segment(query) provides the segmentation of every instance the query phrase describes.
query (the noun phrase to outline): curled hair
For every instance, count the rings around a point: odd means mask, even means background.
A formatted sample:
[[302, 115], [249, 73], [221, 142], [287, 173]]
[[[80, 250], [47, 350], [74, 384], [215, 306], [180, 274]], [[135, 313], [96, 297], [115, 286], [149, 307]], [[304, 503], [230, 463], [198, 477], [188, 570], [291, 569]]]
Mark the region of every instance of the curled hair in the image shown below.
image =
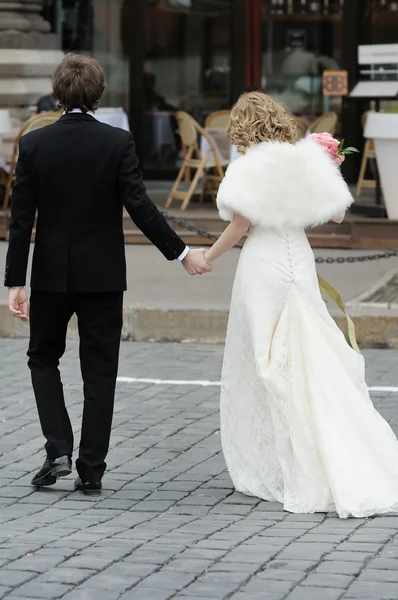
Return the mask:
[[73, 54], [71, 53], [66, 55], [62, 62], [55, 71], [52, 80], [54, 94], [62, 107], [67, 113], [75, 109], [79, 109], [84, 113], [96, 110], [99, 105], [101, 97], [105, 89], [105, 78], [104, 71], [100, 62], [96, 59], [86, 56]]
[[274, 141], [294, 143], [296, 139], [296, 126], [293, 119], [288, 112], [284, 105], [278, 102], [270, 96], [258, 91], [246, 93], [240, 96], [237, 102], [232, 109], [228, 129], [228, 136], [232, 143], [236, 145], [240, 154], [245, 154], [248, 147], [255, 144], [265, 141]]

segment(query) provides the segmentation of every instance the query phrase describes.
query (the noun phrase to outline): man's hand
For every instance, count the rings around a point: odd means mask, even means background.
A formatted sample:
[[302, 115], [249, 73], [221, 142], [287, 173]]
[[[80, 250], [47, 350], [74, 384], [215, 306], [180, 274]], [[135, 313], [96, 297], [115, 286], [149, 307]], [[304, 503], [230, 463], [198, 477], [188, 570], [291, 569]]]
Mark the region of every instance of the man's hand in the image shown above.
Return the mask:
[[212, 267], [205, 260], [204, 256], [207, 251], [204, 247], [200, 249], [194, 249], [189, 251], [187, 255], [183, 260], [182, 263], [187, 272], [191, 275], [200, 275], [204, 273], [212, 271]]
[[9, 309], [12, 315], [24, 321], [28, 321], [28, 298], [26, 292], [24, 288], [13, 288], [9, 290]]

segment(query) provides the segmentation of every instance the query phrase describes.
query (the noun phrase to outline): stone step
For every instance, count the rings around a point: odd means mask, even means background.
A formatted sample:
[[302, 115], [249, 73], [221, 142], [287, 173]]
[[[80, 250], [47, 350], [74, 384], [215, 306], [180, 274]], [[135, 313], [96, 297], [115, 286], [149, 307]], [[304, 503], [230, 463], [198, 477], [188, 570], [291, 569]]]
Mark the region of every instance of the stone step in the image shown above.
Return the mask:
[[[308, 231], [308, 238], [313, 248], [367, 249], [398, 249], [398, 221], [391, 221], [387, 219], [377, 219], [355, 218], [349, 215], [343, 224], [328, 223]], [[186, 211], [174, 210], [168, 211], [177, 218], [186, 220], [190, 224], [218, 236], [224, 231], [228, 223], [220, 220], [214, 208], [210, 207], [201, 207]], [[124, 214], [123, 221], [126, 243], [131, 244], [141, 244], [150, 243], [142, 233], [135, 225], [127, 213]], [[207, 245], [213, 242], [207, 238], [203, 238], [194, 232], [184, 229], [180, 224], [169, 223], [188, 244], [197, 245]], [[0, 210], [0, 239], [8, 239], [9, 215], [8, 211]]]

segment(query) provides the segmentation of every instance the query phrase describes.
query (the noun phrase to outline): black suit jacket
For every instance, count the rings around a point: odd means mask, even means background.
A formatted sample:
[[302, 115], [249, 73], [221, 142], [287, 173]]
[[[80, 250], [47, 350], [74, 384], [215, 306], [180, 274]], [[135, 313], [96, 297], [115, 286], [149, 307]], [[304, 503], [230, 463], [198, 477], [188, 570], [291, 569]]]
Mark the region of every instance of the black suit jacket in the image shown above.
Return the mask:
[[5, 286], [12, 287], [25, 285], [30, 242], [36, 211], [38, 215], [31, 281], [32, 289], [51, 292], [86, 292], [119, 291], [126, 289], [126, 267], [122, 218], [124, 205], [135, 223], [169, 260], [177, 259], [185, 249], [185, 244], [172, 229], [147, 195], [138, 163], [132, 134], [101, 123], [89, 115], [70, 113], [61, 117], [57, 123], [32, 132], [22, 137], [12, 197], [9, 247], [6, 262]]

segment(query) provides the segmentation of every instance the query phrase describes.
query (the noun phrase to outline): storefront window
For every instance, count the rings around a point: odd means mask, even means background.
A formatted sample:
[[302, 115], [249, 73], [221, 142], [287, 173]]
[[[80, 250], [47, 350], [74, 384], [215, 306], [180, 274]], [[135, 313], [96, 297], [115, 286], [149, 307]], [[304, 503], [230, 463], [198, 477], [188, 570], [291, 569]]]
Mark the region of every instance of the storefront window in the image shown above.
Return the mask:
[[146, 59], [143, 73], [145, 96], [145, 135], [144, 154], [145, 168], [166, 169], [175, 168], [178, 164], [180, 149], [173, 114], [177, 110], [187, 111], [202, 124], [209, 112], [230, 107], [230, 0], [164, 0], [154, 1], [148, 0], [145, 12], [146, 38]]
[[127, 60], [122, 56], [121, 39], [122, 0], [59, 0], [55, 4], [56, 10], [54, 11], [53, 24], [54, 31], [58, 34], [61, 49], [65, 52], [71, 51], [90, 54], [101, 60], [106, 73], [107, 87], [101, 105], [111, 107], [122, 107], [128, 110], [129, 73]]
[[262, 87], [268, 93], [281, 97], [293, 113], [309, 121], [324, 111], [333, 109], [340, 113], [341, 101], [335, 99], [332, 106], [322, 95], [322, 74], [324, 70], [341, 68], [341, 41], [343, 0], [263, 0], [263, 24]]
[[398, 0], [378, 0], [373, 4], [372, 17], [372, 44], [379, 44], [398, 43]]

